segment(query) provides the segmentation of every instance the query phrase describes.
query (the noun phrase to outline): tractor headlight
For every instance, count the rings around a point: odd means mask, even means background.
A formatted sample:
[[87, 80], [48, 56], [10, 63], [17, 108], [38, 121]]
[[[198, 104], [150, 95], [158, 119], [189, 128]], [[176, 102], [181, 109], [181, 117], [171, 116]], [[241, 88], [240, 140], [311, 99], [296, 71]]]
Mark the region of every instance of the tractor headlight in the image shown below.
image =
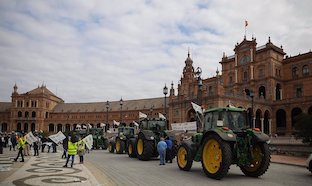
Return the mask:
[[121, 140], [123, 140], [123, 137], [120, 137]]
[[228, 134], [227, 133], [228, 137], [233, 138], [233, 134]]
[[152, 136], [149, 138], [152, 140], [154, 140], [154, 137]]
[[268, 144], [270, 144], [271, 141], [269, 140], [265, 142]]

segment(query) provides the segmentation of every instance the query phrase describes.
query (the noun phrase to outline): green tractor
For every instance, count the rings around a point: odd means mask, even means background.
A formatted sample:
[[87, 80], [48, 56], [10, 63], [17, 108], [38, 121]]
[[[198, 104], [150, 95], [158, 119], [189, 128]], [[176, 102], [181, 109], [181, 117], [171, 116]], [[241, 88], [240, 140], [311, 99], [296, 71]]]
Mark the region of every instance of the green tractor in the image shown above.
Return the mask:
[[196, 112], [198, 120], [197, 123], [197, 132], [193, 134], [191, 139], [183, 141], [178, 148], [177, 157], [177, 164], [181, 170], [188, 171], [191, 169], [193, 161], [200, 162], [205, 173], [208, 177], [215, 179], [222, 179], [227, 173], [231, 164], [236, 164], [246, 176], [254, 177], [258, 177], [264, 174], [267, 170], [270, 164], [270, 153], [268, 145], [269, 137], [258, 129], [257, 128], [253, 129], [248, 125], [247, 118], [247, 113], [244, 109], [233, 107], [227, 107], [223, 108], [216, 108], [205, 111], [204, 113], [200, 112]]
[[88, 132], [88, 134], [92, 134], [93, 138], [93, 149], [98, 149], [102, 148], [100, 149], [105, 150], [108, 148], [108, 141], [107, 136], [106, 138], [103, 130], [105, 129], [101, 128], [90, 128]]
[[140, 160], [146, 161], [151, 159], [152, 157], [156, 157], [159, 155], [157, 151], [157, 144], [160, 140], [160, 137], [167, 137], [172, 140], [175, 145], [176, 141], [174, 135], [170, 133], [170, 132], [166, 130], [166, 125], [167, 121], [165, 119], [157, 118], [144, 118], [144, 119], [140, 121], [139, 128], [139, 132], [136, 138], [130, 138], [128, 144], [128, 153], [129, 157], [133, 158], [137, 157]]
[[125, 152], [127, 152], [127, 148], [126, 148], [128, 144], [127, 144], [129, 139], [134, 137], [135, 132], [134, 127], [119, 127], [118, 130], [117, 136], [115, 137], [110, 141], [108, 146], [109, 152], [114, 153], [115, 149], [116, 150], [116, 154], [122, 154]]

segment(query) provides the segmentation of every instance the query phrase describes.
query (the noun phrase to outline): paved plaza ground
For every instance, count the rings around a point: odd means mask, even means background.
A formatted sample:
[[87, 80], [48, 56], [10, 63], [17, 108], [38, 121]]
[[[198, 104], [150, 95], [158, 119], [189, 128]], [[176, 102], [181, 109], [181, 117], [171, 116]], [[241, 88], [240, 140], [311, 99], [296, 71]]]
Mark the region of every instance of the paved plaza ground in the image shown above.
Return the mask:
[[223, 180], [219, 181], [207, 178], [203, 172], [200, 163], [194, 163], [190, 172], [180, 171], [177, 166], [175, 161], [171, 164], [166, 164], [166, 166], [158, 166], [159, 158], [146, 162], [131, 158], [124, 154], [117, 155], [101, 150], [96, 150], [86, 154], [84, 164], [79, 164], [79, 157], [76, 155], [76, 160], [73, 168], [65, 168], [61, 167], [65, 164], [65, 159], [61, 159], [62, 150], [60, 148], [57, 153], [40, 153], [40, 157], [28, 156], [25, 157], [25, 162], [12, 162], [18, 151], [9, 151], [5, 149], [3, 154], [0, 155], [0, 185], [21, 185], [25, 186], [36, 185], [82, 185], [86, 186], [91, 185], [168, 185], [190, 185], [199, 184], [220, 185], [264, 185], [309, 185], [312, 181], [312, 174], [308, 172], [304, 166], [306, 158], [284, 156], [280, 155], [272, 155], [272, 163], [267, 173], [263, 176], [257, 179], [247, 177], [243, 175], [239, 168], [233, 165], [228, 174]]

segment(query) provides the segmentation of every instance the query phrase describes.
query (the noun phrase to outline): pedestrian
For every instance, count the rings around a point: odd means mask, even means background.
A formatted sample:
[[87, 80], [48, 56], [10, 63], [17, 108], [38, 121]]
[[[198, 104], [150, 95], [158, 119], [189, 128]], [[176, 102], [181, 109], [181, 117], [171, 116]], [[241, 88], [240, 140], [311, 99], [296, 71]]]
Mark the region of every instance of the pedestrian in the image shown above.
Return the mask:
[[34, 151], [34, 156], [39, 156], [39, 140], [38, 140], [33, 143]]
[[63, 149], [62, 160], [64, 156], [65, 160], [67, 157], [68, 143], [68, 138], [66, 137], [63, 141]]
[[28, 142], [26, 140], [24, 151], [24, 156], [29, 156], [29, 152], [30, 146]]
[[85, 145], [84, 141], [80, 140], [78, 143], [78, 146], [77, 153], [79, 156], [80, 160], [80, 164], [83, 164], [84, 159], [83, 155], [84, 157], [85, 151]]
[[160, 140], [157, 145], [157, 150], [160, 156], [160, 164], [158, 165], [165, 165], [165, 159], [167, 146], [166, 142], [165, 142], [163, 137], [161, 137]]
[[23, 149], [25, 148], [25, 144], [26, 142], [23, 136], [23, 134], [20, 134], [19, 139], [18, 137], [18, 142], [17, 146], [18, 150], [18, 154], [17, 157], [14, 159], [15, 163], [21, 154], [22, 159], [21, 162], [24, 162]]
[[2, 139], [2, 136], [0, 136], [0, 154], [3, 154], [3, 149], [4, 143]]
[[166, 154], [166, 164], [167, 162], [172, 163], [172, 150], [173, 144], [171, 139], [169, 139], [168, 135], [165, 141], [166, 145], [167, 143]]
[[52, 149], [53, 151], [51, 152], [56, 153], [57, 152], [56, 148], [57, 144], [53, 141], [52, 142]]
[[15, 147], [17, 143], [17, 135], [13, 132], [11, 136], [11, 140], [13, 149], [15, 152]]
[[41, 147], [41, 152], [43, 153], [46, 145], [47, 139], [46, 138], [42, 136], [41, 139], [42, 146]]
[[12, 145], [12, 143], [11, 138], [8, 138], [8, 144], [10, 152], [13, 146]]
[[66, 164], [62, 167], [67, 167], [70, 157], [71, 157], [72, 161], [71, 159], [71, 168], [73, 167], [75, 156], [77, 153], [77, 143], [74, 138], [75, 137], [71, 137], [70, 139], [69, 137], [68, 146], [68, 151], [67, 149], [68, 155], [66, 160]]

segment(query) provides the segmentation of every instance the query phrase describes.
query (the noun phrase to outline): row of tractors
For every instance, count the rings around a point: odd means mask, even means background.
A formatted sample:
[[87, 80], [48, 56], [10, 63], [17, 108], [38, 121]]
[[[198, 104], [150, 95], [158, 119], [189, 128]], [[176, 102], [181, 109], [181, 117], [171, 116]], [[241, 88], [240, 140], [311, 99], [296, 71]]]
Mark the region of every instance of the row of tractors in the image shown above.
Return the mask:
[[166, 120], [158, 118], [145, 118], [140, 121], [138, 129], [131, 127], [118, 127], [118, 133], [108, 141], [108, 149], [110, 153], [115, 153], [120, 154], [127, 153], [130, 158], [137, 158], [140, 160], [146, 161], [158, 156], [157, 145], [161, 137], [168, 138], [174, 142], [174, 156], [176, 156], [178, 166], [180, 170], [187, 171], [191, 169], [193, 162], [201, 162], [203, 170], [208, 177], [215, 179], [222, 179], [227, 173], [232, 164], [239, 166], [242, 172], [247, 176], [254, 177], [258, 177], [264, 174], [267, 170], [270, 164], [270, 152], [268, 147], [269, 137], [258, 129], [250, 127], [247, 116], [246, 110], [234, 107], [212, 108], [204, 112], [196, 111], [197, 120], [196, 122], [197, 130], [193, 132], [191, 138], [181, 140], [177, 140], [173, 131], [167, 130]]

